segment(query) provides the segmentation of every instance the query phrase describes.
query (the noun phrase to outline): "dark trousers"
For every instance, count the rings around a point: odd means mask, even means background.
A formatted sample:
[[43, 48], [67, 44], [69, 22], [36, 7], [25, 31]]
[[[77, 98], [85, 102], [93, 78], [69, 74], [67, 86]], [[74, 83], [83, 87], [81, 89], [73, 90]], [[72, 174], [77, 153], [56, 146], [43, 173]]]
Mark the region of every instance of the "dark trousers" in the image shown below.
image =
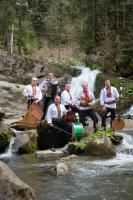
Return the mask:
[[68, 111], [71, 107], [72, 112], [79, 112], [79, 110], [76, 106], [70, 105], [65, 105], [65, 107]]
[[30, 105], [32, 105], [32, 103], [36, 100], [34, 99], [28, 99], [27, 105], [28, 103], [27, 107], [29, 110]]
[[116, 110], [115, 109], [107, 108], [106, 107], [106, 112], [102, 114], [101, 118], [102, 116], [102, 121], [101, 125], [102, 127], [106, 127], [106, 120], [108, 113], [111, 113], [111, 124], [110, 124], [112, 128], [112, 122], [115, 118], [115, 112]]
[[81, 110], [79, 111], [79, 115], [80, 121], [83, 125], [84, 126], [89, 125], [87, 124], [86, 124], [85, 120], [86, 122], [86, 117], [88, 117], [88, 116], [92, 119], [93, 123], [94, 132], [98, 131], [97, 130], [98, 122], [98, 118], [96, 113], [93, 108], [91, 109], [85, 110]]
[[44, 114], [43, 115], [42, 119], [44, 119], [47, 111], [48, 106], [54, 101], [52, 97], [44, 97], [43, 111]]
[[[65, 122], [63, 121], [65, 120], [60, 120], [62, 121], [52, 122], [53, 124], [53, 128], [51, 125], [51, 133], [50, 144], [50, 148], [52, 148], [56, 146], [56, 144], [57, 140], [56, 142], [58, 132], [61, 132], [58, 134], [64, 134], [65, 140], [66, 138], [66, 143], [67, 143], [71, 140], [72, 134], [71, 136], [72, 132], [72, 126], [68, 124]], [[69, 134], [65, 133], [65, 132], [58, 130], [56, 127], [60, 128], [68, 132], [69, 133], [71, 134]]]

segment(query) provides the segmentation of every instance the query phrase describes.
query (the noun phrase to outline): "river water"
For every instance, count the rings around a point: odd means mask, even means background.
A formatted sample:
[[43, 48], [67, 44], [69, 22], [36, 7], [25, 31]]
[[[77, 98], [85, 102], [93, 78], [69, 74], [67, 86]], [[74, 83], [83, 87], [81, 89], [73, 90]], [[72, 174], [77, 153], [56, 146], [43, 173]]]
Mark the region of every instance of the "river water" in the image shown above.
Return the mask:
[[13, 154], [9, 156], [2, 157], [9, 166], [20, 178], [34, 189], [37, 195], [37, 200], [102, 200], [133, 200], [133, 157], [132, 153], [133, 147], [133, 135], [126, 133], [121, 133], [124, 137], [123, 144], [118, 147], [118, 152], [116, 157], [109, 159], [104, 159], [92, 157], [81, 157], [75, 158], [69, 161], [69, 165], [73, 166], [72, 170], [67, 174], [63, 175], [57, 175], [53, 169], [56, 163], [56, 160], [50, 159], [45, 160], [37, 158], [35, 154], [21, 156]]

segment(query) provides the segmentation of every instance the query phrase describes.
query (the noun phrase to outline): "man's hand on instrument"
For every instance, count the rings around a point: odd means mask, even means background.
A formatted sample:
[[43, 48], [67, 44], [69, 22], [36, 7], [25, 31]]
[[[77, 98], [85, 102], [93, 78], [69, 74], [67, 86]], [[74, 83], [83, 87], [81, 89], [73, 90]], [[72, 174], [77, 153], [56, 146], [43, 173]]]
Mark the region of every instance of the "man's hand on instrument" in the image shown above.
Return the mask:
[[105, 111], [107, 110], [105, 106], [102, 107], [103, 112], [107, 112]]
[[44, 87], [42, 90], [44, 94], [45, 93], [48, 91], [48, 87]]
[[51, 127], [54, 125], [51, 123], [47, 124]]
[[37, 99], [33, 102], [36, 104], [40, 103], [39, 102], [39, 100]]
[[32, 94], [28, 94], [28, 97], [33, 98], [33, 95]]
[[91, 102], [87, 104], [89, 105], [87, 106], [92, 106], [94, 104]]

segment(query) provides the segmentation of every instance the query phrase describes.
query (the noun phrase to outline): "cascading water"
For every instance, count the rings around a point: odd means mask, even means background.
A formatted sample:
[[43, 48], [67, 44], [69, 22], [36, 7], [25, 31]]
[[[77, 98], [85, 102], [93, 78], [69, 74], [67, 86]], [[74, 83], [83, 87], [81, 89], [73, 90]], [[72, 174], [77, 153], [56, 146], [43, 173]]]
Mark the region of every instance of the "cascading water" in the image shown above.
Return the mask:
[[12, 152], [13, 148], [14, 147], [12, 147], [14, 142], [14, 138], [13, 136], [10, 140], [10, 143], [8, 148], [6, 152], [0, 155], [0, 159], [5, 159], [9, 158], [14, 154]]
[[72, 78], [72, 83], [71, 81], [72, 89], [72, 93], [73, 93], [76, 98], [77, 96], [81, 90], [81, 85], [83, 82], [87, 82], [91, 91], [93, 92], [94, 90], [94, 88], [96, 77], [99, 72], [99, 70], [90, 70], [90, 68], [83, 66], [81, 67], [72, 67], [78, 69], [79, 69], [81, 70], [81, 74], [77, 77]]
[[125, 114], [126, 115], [133, 115], [133, 105], [130, 107], [130, 110], [129, 108]]
[[[9, 146], [5, 153], [4, 153], [0, 155], [0, 159], [6, 159], [10, 158], [14, 155], [15, 149], [14, 150], [13, 145], [14, 143], [15, 137], [11, 137]], [[14, 129], [12, 129], [16, 137], [18, 133], [19, 135], [21, 131], [18, 131]]]
[[[132, 132], [129, 133], [123, 132], [121, 134], [124, 138], [122, 144], [117, 147], [117, 153], [116, 157], [109, 159], [104, 159], [96, 157], [78, 157], [67, 162], [70, 162], [70, 166], [74, 166], [74, 171], [70, 171], [64, 176], [56, 176], [48, 172], [47, 167], [55, 164], [54, 160], [37, 160], [35, 156], [31, 157], [31, 155], [20, 156], [16, 156], [15, 159], [8, 163], [9, 165], [16, 173], [20, 177], [34, 189], [37, 195], [37, 199], [42, 200], [60, 199], [65, 200], [89, 200], [132, 200], [133, 194], [132, 185], [133, 187], [133, 154], [123, 150], [128, 149], [133, 150], [133, 136]], [[77, 77], [72, 79], [72, 85], [75, 96], [78, 94], [81, 88], [81, 83], [85, 81], [89, 84], [91, 90], [93, 91], [94, 89], [95, 78], [99, 71], [97, 70], [92, 71], [88, 68], [80, 67], [81, 71], [81, 75]]]

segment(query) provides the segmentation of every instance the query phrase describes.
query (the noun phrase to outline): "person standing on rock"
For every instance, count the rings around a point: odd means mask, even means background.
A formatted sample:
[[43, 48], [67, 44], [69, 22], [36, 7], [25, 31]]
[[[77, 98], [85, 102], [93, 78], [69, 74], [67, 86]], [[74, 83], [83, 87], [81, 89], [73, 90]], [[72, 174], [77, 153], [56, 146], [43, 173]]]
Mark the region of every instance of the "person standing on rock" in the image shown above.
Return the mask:
[[47, 109], [51, 102], [52, 103], [54, 100], [54, 96], [60, 92], [60, 90], [57, 79], [54, 77], [53, 73], [49, 72], [51, 73], [48, 73], [48, 75], [47, 79], [42, 82], [39, 86], [39, 87], [41, 90], [44, 96], [43, 110], [44, 114], [43, 118], [44, 120], [45, 116]]
[[36, 84], [37, 84], [37, 78], [35, 77], [34, 76], [31, 80], [31, 84], [30, 84], [26, 86], [25, 87], [23, 93], [24, 96], [27, 97], [28, 101], [28, 108], [29, 110], [29, 106], [33, 103], [37, 104], [38, 103], [42, 100], [42, 93], [40, 89]]
[[[64, 105], [61, 104], [61, 99], [59, 95], [56, 95], [54, 99], [54, 103], [49, 106], [47, 112], [46, 117], [47, 123], [51, 128], [51, 132], [50, 147], [52, 151], [55, 151], [56, 140], [57, 136], [58, 129], [62, 128], [61, 129], [68, 132], [71, 133], [71, 131], [72, 127], [69, 125], [63, 120], [63, 116], [66, 115], [67, 111]], [[70, 133], [69, 135], [67, 133], [63, 132], [63, 134], [66, 134], [66, 138], [67, 142], [69, 142], [71, 137]]]
[[78, 97], [77, 101], [78, 99], [79, 109], [79, 114], [80, 122], [84, 125], [82, 126], [87, 126], [88, 124], [86, 122], [86, 117], [88, 117], [88, 116], [92, 119], [93, 123], [93, 128], [95, 133], [97, 131], [98, 123], [98, 118], [96, 113], [94, 109], [93, 108], [95, 98], [93, 93], [91, 92], [89, 88], [88, 83], [85, 82], [81, 84], [82, 88], [82, 90], [79, 94]]
[[112, 128], [112, 122], [115, 118], [116, 106], [116, 102], [118, 102], [119, 96], [119, 94], [116, 88], [112, 86], [111, 87], [110, 80], [106, 80], [105, 83], [105, 87], [101, 90], [100, 97], [100, 103], [102, 107], [102, 113], [101, 118], [102, 116], [102, 121], [101, 126], [105, 128], [106, 128], [106, 120], [108, 113], [111, 113], [111, 124], [110, 124]]

